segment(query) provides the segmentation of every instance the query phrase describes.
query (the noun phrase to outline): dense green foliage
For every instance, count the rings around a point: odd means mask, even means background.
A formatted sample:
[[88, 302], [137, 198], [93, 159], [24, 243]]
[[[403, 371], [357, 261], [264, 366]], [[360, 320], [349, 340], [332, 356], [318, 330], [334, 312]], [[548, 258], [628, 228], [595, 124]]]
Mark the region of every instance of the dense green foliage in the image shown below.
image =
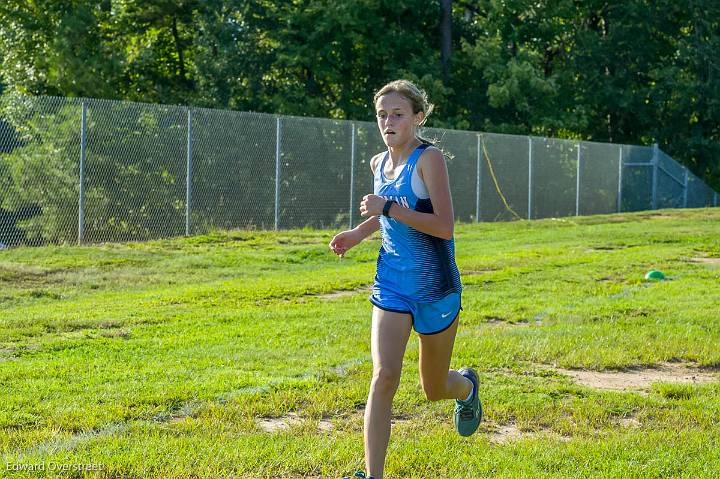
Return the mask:
[[[147, 101], [300, 115], [365, 120], [372, 115], [370, 101], [374, 90], [391, 78], [407, 77], [423, 84], [439, 107], [430, 125], [464, 129], [525, 133], [603, 141], [646, 144], [654, 142], [716, 188], [720, 185], [720, 79], [717, 52], [720, 48], [720, 3], [713, 0], [674, 1], [536, 0], [458, 0], [451, 2], [416, 0], [298, 0], [283, 2], [264, 0], [150, 0], [61, 0], [33, 1], [6, 0], [0, 6], [0, 81], [6, 91]], [[442, 36], [442, 4], [452, 3], [452, 23], [443, 24], [450, 35]], [[450, 38], [450, 48], [441, 56], [441, 38]]]
[[[99, 474], [19, 471], [2, 477], [195, 478], [336, 478], [359, 468], [363, 458], [362, 419], [372, 369], [369, 346], [371, 308], [367, 299], [377, 256], [377, 236], [352, 249], [342, 261], [327, 250], [333, 231], [296, 230], [281, 232], [237, 231], [180, 239], [91, 246], [14, 248], [0, 254], [0, 466], [30, 464], [103, 464]], [[720, 212], [718, 208], [457, 226], [457, 257], [464, 284], [462, 315], [452, 367], [471, 365], [479, 371], [486, 416], [477, 435], [463, 439], [452, 430], [452, 401], [427, 402], [418, 379], [418, 340], [412, 336], [405, 358], [403, 378], [396, 399], [387, 478], [573, 478], [578, 477], [715, 478], [720, 457], [719, 337]], [[711, 377], [709, 383], [685, 375], [685, 384], [667, 380], [609, 390], [578, 383], [567, 369], [646, 374], [667, 363], [695, 365], [694, 374]], [[649, 269], [662, 269], [670, 279], [660, 282], [642, 280]], [[284, 424], [273, 433], [263, 428], [272, 420]]]

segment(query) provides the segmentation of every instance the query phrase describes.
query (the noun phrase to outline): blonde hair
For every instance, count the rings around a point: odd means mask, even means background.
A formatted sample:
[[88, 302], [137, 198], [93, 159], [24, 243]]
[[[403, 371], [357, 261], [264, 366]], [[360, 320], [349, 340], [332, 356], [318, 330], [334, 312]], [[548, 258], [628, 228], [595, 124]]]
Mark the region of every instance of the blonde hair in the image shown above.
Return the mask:
[[[408, 80], [400, 79], [388, 83], [378, 90], [374, 96], [374, 105], [376, 105], [379, 98], [390, 93], [397, 93], [404, 97], [411, 105], [414, 115], [422, 111], [424, 114], [422, 121], [418, 123], [418, 127], [424, 125], [428, 117], [434, 109], [434, 105], [428, 101], [428, 97], [426, 92]], [[438, 138], [430, 140], [422, 136], [416, 131], [415, 137], [423, 143], [434, 146], [440, 150], [445, 157], [451, 159], [454, 157], [438, 146]]]
[[434, 105], [428, 102], [427, 93], [408, 80], [400, 79], [388, 83], [378, 90], [374, 97], [373, 104], [376, 105], [379, 98], [383, 96], [394, 92], [399, 94], [409, 101], [411, 105], [414, 114], [424, 112], [424, 117], [419, 126], [424, 124], [427, 118], [434, 109]]

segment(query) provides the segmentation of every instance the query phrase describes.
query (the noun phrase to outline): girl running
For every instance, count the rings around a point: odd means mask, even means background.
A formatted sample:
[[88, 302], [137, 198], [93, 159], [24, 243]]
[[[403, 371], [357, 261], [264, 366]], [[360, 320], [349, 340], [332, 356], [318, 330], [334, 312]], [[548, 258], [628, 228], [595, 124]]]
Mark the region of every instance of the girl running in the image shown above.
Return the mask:
[[420, 344], [419, 370], [422, 387], [428, 400], [455, 399], [454, 424], [460, 435], [468, 436], [475, 432], [482, 417], [482, 407], [477, 393], [478, 379], [473, 369], [449, 370], [461, 304], [461, 281], [454, 257], [454, 217], [447, 168], [441, 151], [419, 136], [417, 130], [433, 109], [424, 92], [407, 80], [396, 80], [382, 87], [373, 97], [378, 127], [388, 150], [372, 158], [370, 163], [374, 176], [374, 194], [364, 196], [360, 204], [360, 214], [368, 219], [353, 229], [336, 234], [330, 243], [330, 249], [340, 257], [380, 228], [382, 237], [371, 301], [373, 305], [371, 340], [373, 371], [364, 419], [364, 440], [366, 472], [355, 472], [354, 478], [382, 479], [390, 434], [392, 401], [399, 385], [404, 353], [412, 328], [418, 333]]

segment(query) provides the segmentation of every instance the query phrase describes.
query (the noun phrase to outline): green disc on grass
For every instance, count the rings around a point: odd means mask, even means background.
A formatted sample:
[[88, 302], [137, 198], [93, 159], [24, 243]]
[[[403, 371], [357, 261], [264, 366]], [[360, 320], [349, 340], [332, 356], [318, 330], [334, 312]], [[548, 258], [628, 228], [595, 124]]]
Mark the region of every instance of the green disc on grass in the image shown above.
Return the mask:
[[665, 276], [663, 272], [656, 270], [652, 270], [648, 272], [647, 272], [645, 276], [646, 281], [647, 280], [664, 280]]

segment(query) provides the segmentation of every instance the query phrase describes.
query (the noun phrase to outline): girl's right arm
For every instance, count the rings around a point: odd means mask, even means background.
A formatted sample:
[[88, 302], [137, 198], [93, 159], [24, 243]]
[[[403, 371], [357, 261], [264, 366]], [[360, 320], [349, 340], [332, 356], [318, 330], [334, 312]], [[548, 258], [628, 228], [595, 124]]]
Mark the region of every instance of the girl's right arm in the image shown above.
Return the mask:
[[330, 249], [337, 255], [342, 257], [347, 251], [358, 244], [363, 240], [371, 235], [380, 228], [379, 218], [377, 216], [373, 216], [351, 230], [344, 231], [334, 236], [329, 245]]
[[[351, 230], [344, 231], [334, 236], [329, 245], [330, 249], [336, 254], [341, 257], [349, 250], [380, 229], [380, 223], [377, 215], [369, 218]], [[371, 169], [374, 175], [379, 159], [382, 157], [382, 153], [373, 157], [370, 162]]]
[[378, 215], [368, 219], [354, 228], [360, 236], [361, 241], [368, 237], [380, 229], [380, 223]]

